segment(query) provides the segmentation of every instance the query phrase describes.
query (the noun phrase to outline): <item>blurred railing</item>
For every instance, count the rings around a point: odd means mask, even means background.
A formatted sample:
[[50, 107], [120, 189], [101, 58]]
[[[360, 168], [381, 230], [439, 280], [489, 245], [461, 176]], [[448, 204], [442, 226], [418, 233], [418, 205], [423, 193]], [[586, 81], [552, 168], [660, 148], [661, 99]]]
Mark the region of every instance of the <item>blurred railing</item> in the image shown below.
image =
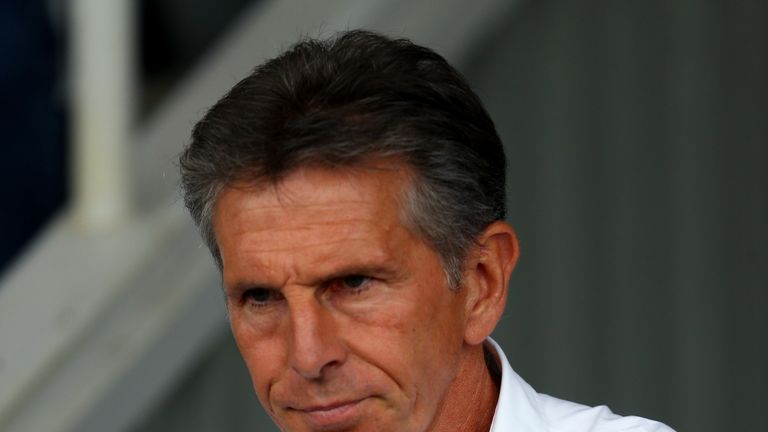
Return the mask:
[[131, 0], [73, 0], [71, 4], [70, 42], [70, 73], [72, 92], [71, 102], [73, 139], [73, 194], [71, 206], [76, 223], [84, 230], [109, 229], [126, 220], [131, 208], [129, 188], [129, 159], [135, 96], [137, 92], [134, 77], [136, 69], [134, 42], [136, 38], [135, 11], [136, 2]]

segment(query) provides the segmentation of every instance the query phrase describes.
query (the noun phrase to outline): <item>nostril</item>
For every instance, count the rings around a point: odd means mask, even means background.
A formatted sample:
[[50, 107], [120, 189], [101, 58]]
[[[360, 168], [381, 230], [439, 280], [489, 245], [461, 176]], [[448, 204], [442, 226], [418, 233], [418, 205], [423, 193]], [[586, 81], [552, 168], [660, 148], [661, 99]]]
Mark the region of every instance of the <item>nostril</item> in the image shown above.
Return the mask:
[[321, 376], [326, 376], [330, 374], [341, 365], [341, 361], [335, 360], [324, 365], [321, 370]]

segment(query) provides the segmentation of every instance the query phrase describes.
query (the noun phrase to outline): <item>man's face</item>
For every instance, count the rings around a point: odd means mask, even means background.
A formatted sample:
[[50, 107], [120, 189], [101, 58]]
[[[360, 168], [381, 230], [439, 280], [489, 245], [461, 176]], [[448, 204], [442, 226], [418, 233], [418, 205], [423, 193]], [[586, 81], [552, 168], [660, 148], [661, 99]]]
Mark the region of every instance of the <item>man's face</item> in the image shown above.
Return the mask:
[[440, 403], [455, 384], [456, 375], [462, 364], [466, 295], [447, 288], [439, 256], [403, 224], [401, 202], [408, 180], [403, 166], [391, 166], [342, 172], [316, 169], [299, 170], [274, 187], [253, 188], [237, 184], [222, 191], [215, 208], [214, 227], [223, 262], [223, 275], [232, 329], [261, 403], [283, 430], [296, 431], [350, 430], [363, 431], [425, 431], [444, 408]]

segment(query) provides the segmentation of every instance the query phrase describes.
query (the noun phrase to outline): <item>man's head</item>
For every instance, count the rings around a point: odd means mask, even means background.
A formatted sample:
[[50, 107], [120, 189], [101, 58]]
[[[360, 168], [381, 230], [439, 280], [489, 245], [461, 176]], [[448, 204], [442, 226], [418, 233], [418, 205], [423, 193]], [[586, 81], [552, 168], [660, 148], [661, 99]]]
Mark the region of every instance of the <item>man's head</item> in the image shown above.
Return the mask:
[[258, 68], [220, 100], [194, 128], [192, 141], [181, 159], [185, 201], [222, 270], [233, 333], [249, 369], [261, 403], [284, 430], [378, 430], [421, 431], [431, 428], [455, 430], [458, 423], [488, 424], [465, 405], [468, 400], [485, 414], [493, 397], [481, 345], [497, 323], [506, 302], [506, 285], [518, 255], [514, 233], [504, 221], [504, 152], [491, 120], [462, 77], [437, 54], [404, 40], [392, 40], [368, 32], [346, 32], [329, 41], [304, 41]]
[[191, 145], [181, 158], [185, 202], [220, 266], [219, 252], [210, 223], [217, 193], [224, 185], [240, 180], [258, 183], [277, 183], [298, 167], [309, 166], [331, 168], [360, 165], [374, 158], [398, 158], [411, 168], [414, 178], [405, 205], [410, 224], [441, 255], [451, 286], [458, 287], [463, 257], [474, 239], [491, 221], [503, 219], [505, 214], [505, 160], [503, 148], [490, 118], [479, 100], [456, 70], [436, 53], [405, 40], [393, 40], [367, 32], [352, 31], [326, 41], [305, 41], [259, 67], [218, 102], [194, 128]]

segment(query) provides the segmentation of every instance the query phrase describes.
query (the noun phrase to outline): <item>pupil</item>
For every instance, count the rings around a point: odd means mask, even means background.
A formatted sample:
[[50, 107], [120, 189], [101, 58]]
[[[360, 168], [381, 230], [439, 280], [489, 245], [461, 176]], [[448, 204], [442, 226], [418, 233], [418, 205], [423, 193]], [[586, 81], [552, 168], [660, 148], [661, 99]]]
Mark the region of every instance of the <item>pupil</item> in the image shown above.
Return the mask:
[[361, 286], [366, 280], [367, 278], [364, 276], [358, 275], [354, 275], [352, 276], [348, 276], [344, 278], [344, 284], [352, 288], [357, 288]]
[[270, 297], [270, 293], [268, 290], [264, 289], [253, 289], [249, 291], [249, 296], [253, 301], [258, 302], [264, 302], [268, 301]]

